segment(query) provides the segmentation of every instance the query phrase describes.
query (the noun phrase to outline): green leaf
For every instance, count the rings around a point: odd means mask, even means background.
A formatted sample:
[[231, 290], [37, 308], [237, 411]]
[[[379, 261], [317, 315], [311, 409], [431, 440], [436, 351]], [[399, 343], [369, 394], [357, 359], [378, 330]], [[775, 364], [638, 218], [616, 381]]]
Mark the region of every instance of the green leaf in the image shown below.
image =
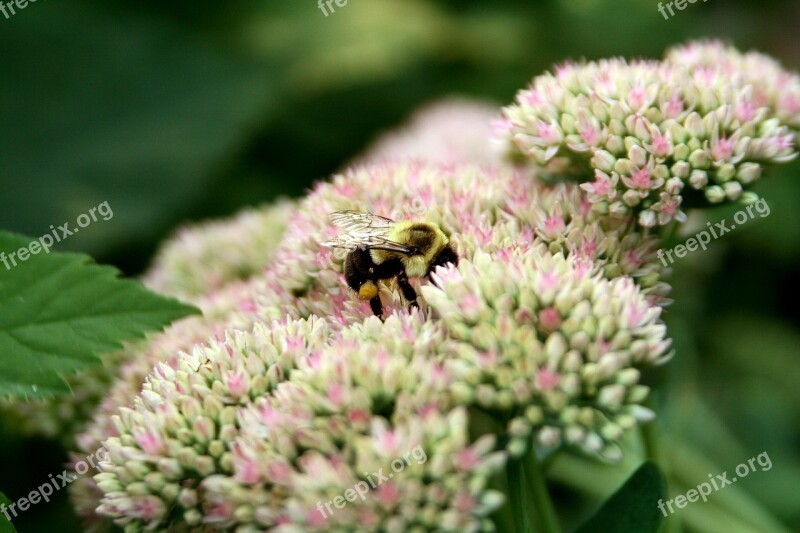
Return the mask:
[[579, 527], [576, 533], [591, 533], [599, 531], [606, 533], [625, 533], [633, 531], [640, 533], [654, 533], [660, 531], [665, 517], [658, 507], [659, 500], [666, 498], [665, 479], [659, 468], [653, 463], [648, 461], [642, 464], [631, 476], [602, 506], [592, 517]]
[[[0, 533], [15, 533], [16, 531], [14, 527], [4, 514], [0, 513]], [[2, 493], [0, 493], [0, 504], [7, 506], [10, 506], [11, 504], [10, 500]]]
[[63, 375], [99, 364], [98, 354], [120, 348], [121, 341], [142, 337], [146, 331], [160, 329], [175, 319], [198, 312], [195, 308], [151, 292], [134, 280], [120, 279], [117, 269], [93, 264], [87, 255], [40, 252], [20, 262], [18, 251], [34, 242], [24, 237], [5, 232], [0, 233], [0, 262], [0, 395], [7, 395], [40, 397], [70, 392]]

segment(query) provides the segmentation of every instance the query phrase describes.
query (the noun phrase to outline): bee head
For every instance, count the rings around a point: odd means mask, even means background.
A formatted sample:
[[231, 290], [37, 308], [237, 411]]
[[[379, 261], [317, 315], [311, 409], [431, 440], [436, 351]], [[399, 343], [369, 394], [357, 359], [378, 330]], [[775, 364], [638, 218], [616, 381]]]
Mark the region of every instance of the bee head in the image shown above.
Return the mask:
[[437, 266], [442, 266], [450, 263], [457, 267], [459, 259], [455, 250], [450, 243], [439, 251], [434, 257], [429, 266], [428, 274], [430, 274]]

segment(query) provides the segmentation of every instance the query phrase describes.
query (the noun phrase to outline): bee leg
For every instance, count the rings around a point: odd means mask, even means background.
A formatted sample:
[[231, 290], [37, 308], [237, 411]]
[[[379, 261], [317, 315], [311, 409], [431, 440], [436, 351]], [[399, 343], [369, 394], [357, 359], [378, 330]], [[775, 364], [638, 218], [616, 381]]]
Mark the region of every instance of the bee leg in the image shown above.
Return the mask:
[[427, 273], [426, 277], [431, 284], [438, 287], [432, 275], [437, 266], [443, 266], [449, 264], [456, 266], [458, 265], [459, 259], [457, 254], [451, 246], [447, 246], [435, 256]]
[[410, 307], [414, 308], [418, 307], [417, 301], [417, 294], [413, 287], [410, 283], [405, 273], [400, 273], [397, 278], [398, 285], [402, 293], [404, 298], [409, 302]]
[[375, 296], [369, 300], [371, 308], [375, 316], [379, 317], [383, 321], [383, 315], [382, 317], [383, 311], [382, 304], [379, 296]]

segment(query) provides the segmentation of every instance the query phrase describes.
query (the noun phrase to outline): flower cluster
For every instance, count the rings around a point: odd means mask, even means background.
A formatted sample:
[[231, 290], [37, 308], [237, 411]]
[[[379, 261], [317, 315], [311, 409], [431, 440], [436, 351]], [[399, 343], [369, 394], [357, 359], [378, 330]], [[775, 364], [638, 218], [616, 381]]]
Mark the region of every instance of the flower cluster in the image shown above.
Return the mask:
[[[150, 376], [132, 408], [123, 408], [113, 420], [119, 435], [104, 442], [110, 456], [95, 481], [105, 497], [98, 511], [130, 529], [167, 527], [173, 525], [265, 528], [290, 523], [309, 530], [354, 527], [403, 531], [415, 525], [431, 527], [437, 523], [451, 531], [478, 530], [482, 519], [503, 500], [487, 486], [489, 477], [503, 465], [504, 455], [493, 451], [493, 437], [469, 443], [466, 410], [441, 411], [431, 398], [445, 395], [449, 381], [435, 355], [446, 337], [418, 315], [392, 316], [385, 324], [374, 318], [341, 332], [336, 341], [325, 344], [332, 332], [323, 319], [292, 321], [255, 326], [253, 333], [231, 332], [223, 343], [211, 343], [181, 356], [177, 368], [162, 363]], [[316, 504], [362, 479], [364, 471], [379, 471], [397, 457], [419, 445], [428, 460], [403, 470], [403, 478], [382, 485], [369, 500], [331, 517], [323, 515]]]
[[98, 512], [112, 516], [123, 516], [122, 525], [134, 521], [147, 525], [166, 524], [171, 509], [178, 504], [186, 513], [177, 519], [192, 525], [197, 514], [197, 495], [191, 493], [198, 487], [190, 481], [231, 467], [230, 448], [239, 429], [236, 423], [237, 407], [267, 394], [288, 375], [300, 354], [325, 341], [328, 332], [324, 321], [287, 321], [269, 326], [256, 325], [252, 334], [241, 332], [229, 333], [223, 342], [210, 342], [180, 356], [176, 365], [161, 363], [150, 374], [131, 408], [123, 407], [112, 419], [117, 435], [103, 442], [110, 455], [108, 463], [100, 465], [103, 472], [96, 476], [97, 485], [107, 495]]
[[357, 210], [404, 220], [423, 219], [438, 225], [451, 236], [461, 257], [471, 257], [476, 251], [494, 249], [508, 242], [542, 240], [554, 251], [581, 255], [603, 265], [607, 277], [630, 275], [656, 300], [662, 301], [669, 289], [664, 280], [668, 273], [660, 266], [655, 254], [658, 248], [658, 240], [637, 233], [633, 219], [612, 220], [594, 213], [576, 185], [547, 186], [532, 182], [522, 173], [509, 168], [468, 165], [444, 166], [435, 164], [382, 162], [353, 168], [316, 187], [300, 206], [290, 225], [270, 271], [286, 291], [297, 297], [292, 303], [301, 315], [338, 316], [340, 321], [351, 323], [370, 314], [368, 303], [353, 301], [341, 275], [344, 258], [321, 246], [335, 232], [326, 219], [329, 213], [340, 210]]
[[769, 114], [777, 118], [782, 125], [788, 126], [797, 133], [800, 128], [800, 77], [783, 69], [779, 62], [768, 56], [754, 51], [742, 53], [731, 46], [719, 41], [698, 41], [675, 47], [667, 51], [665, 57], [667, 62], [674, 65], [683, 65], [688, 68], [697, 69], [717, 69], [722, 72], [738, 86], [751, 86], [753, 93], [753, 103], [756, 108], [767, 108]]
[[[153, 280], [201, 302], [207, 316], [188, 319], [137, 347], [79, 443], [88, 452], [103, 444], [110, 454], [93, 481], [73, 483], [73, 498], [88, 517], [94, 512], [128, 529], [232, 529], [240, 531], [492, 530], [490, 514], [504, 502], [492, 483], [508, 458], [536, 447], [577, 449], [608, 460], [618, 459], [625, 434], [654, 415], [642, 405], [649, 392], [641, 373], [668, 360], [672, 352], [661, 314], [670, 286], [655, 254], [660, 242], [645, 228], [679, 219], [693, 192], [711, 202], [755, 198], [743, 189], [760, 175], [762, 164], [793, 158], [798, 119], [796, 78], [760, 55], [744, 55], [716, 43], [698, 43], [670, 51], [665, 61], [608, 61], [565, 66], [535, 80], [495, 126], [513, 156], [536, 165], [516, 169], [495, 159], [486, 136], [490, 116], [484, 107], [450, 103], [425, 110], [401, 134], [385, 138], [350, 168], [317, 186], [284, 217], [281, 240], [262, 250], [270, 228], [225, 229], [225, 224], [201, 228], [163, 256]], [[353, 297], [342, 276], [344, 258], [319, 244], [335, 234], [326, 216], [337, 210], [358, 210], [401, 220], [425, 220], [441, 227], [458, 252], [460, 264], [437, 268], [430, 280], [411, 280], [419, 295], [419, 310], [410, 310], [392, 281], [379, 284], [386, 321], [373, 317], [369, 305]], [[426, 461], [409, 465], [350, 505], [330, 509], [325, 505], [413, 449], [424, 450]], [[214, 239], [230, 240], [228, 257], [215, 257]], [[595, 182], [547, 184], [548, 178], [572, 176]]]
[[281, 201], [275, 204], [242, 211], [229, 220], [208, 222], [182, 228], [161, 247], [150, 270], [144, 277], [143, 282], [154, 290], [188, 300], [195, 300], [198, 296], [207, 295], [234, 281], [247, 279], [263, 270], [271, 262], [294, 207], [291, 201]]
[[[132, 405], [134, 398], [139, 394], [148, 375], [160, 364], [177, 369], [182, 352], [191, 352], [194, 346], [209, 341], [222, 342], [228, 328], [252, 328], [257, 321], [285, 316], [282, 311], [259, 305], [259, 299], [270, 295], [266, 283], [261, 280], [252, 280], [232, 284], [206, 297], [198, 299], [196, 303], [204, 315], [189, 317], [173, 324], [163, 332], [127, 347], [115, 356], [121, 363], [118, 368], [108, 369], [115, 377], [99, 405], [93, 404], [94, 412], [89, 422], [75, 438], [78, 449], [73, 455], [79, 458], [97, 450], [107, 438], [118, 436], [118, 432], [113, 417], [119, 414], [122, 408]], [[82, 476], [70, 485], [70, 492], [76, 509], [86, 522], [87, 530], [102, 530], [105, 523], [94, 514], [102, 494], [92, 477]], [[81, 375], [81, 383], [91, 376]]]
[[[389, 318], [384, 324], [372, 316], [367, 304], [353, 299], [341, 276], [342, 260], [318, 244], [332, 235], [325, 216], [333, 210], [357, 209], [383, 213], [416, 200], [426, 207], [425, 218], [440, 225], [456, 244], [465, 269], [488, 262], [532, 272], [559, 260], [565, 277], [589, 264], [584, 277], [577, 276], [564, 302], [564, 342], [575, 342], [573, 352], [553, 362], [552, 372], [564, 373], [563, 390], [555, 388], [548, 397], [531, 393], [522, 404], [506, 405], [507, 430], [517, 435], [526, 410], [528, 432], [554, 434], [547, 443], [568, 442], [607, 456], [621, 432], [646, 417], [634, 407], [645, 396], [634, 367], [657, 363], [666, 347], [656, 311], [666, 289], [659, 276], [652, 239], [635, 236], [633, 220], [609, 222], [593, 213], [575, 185], [544, 186], [510, 168], [385, 163], [357, 168], [317, 186], [299, 206], [270, 267], [241, 286], [232, 284], [221, 293], [237, 290], [250, 299], [245, 312], [221, 315], [213, 339], [176, 334], [171, 351], [145, 356], [127, 366], [135, 379], [122, 379], [81, 441], [86, 449], [104, 443], [112, 458], [95, 480], [102, 497], [98, 511], [130, 529], [167, 526], [173, 521], [194, 526], [247, 526], [257, 529], [291, 523], [307, 529], [345, 529], [377, 524], [393, 531], [443, 520], [454, 530], [484, 529], [486, 515], [501, 502], [486, 486], [509, 450], [495, 447], [491, 438], [472, 443], [467, 434], [468, 407], [498, 409], [498, 405], [464, 394], [483, 369], [483, 347], [468, 348], [445, 303], [460, 300], [463, 287], [446, 281], [449, 270], [439, 272], [443, 295], [422, 286], [421, 313], [409, 314], [396, 289], [387, 283], [381, 289]], [[357, 504], [321, 521], [315, 502], [345, 489], [387, 458], [384, 446], [375, 446], [387, 432], [405, 446], [422, 445], [432, 460], [406, 471], [403, 480], [376, 492], [377, 500]], [[512, 358], [482, 377], [503, 398], [520, 386], [507, 380], [508, 373], [522, 364], [534, 384], [543, 361], [516, 362]], [[521, 311], [494, 325], [494, 336], [510, 328], [521, 333], [518, 341], [548, 343], [540, 324]], [[309, 343], [309, 330], [290, 343], [274, 343], [276, 334], [316, 315], [324, 317], [330, 341]], [[548, 301], [526, 278], [488, 269], [486, 279], [499, 275], [531, 292], [520, 299], [519, 308], [541, 315], [533, 301]], [[579, 404], [574, 380], [584, 395], [596, 394], [599, 406], [575, 420], [558, 418], [554, 409]], [[568, 326], [579, 319], [599, 324], [597, 332], [583, 346]], [[98, 495], [85, 484], [75, 491], [81, 509], [89, 509]], [[640, 306], [643, 313], [622, 324], [614, 315]], [[508, 251], [516, 247], [542, 255], [513, 257]], [[270, 317], [290, 317], [268, 327], [258, 325]], [[582, 371], [603, 357], [603, 371]], [[533, 405], [541, 408], [541, 419], [531, 419]], [[199, 368], [196, 361], [208, 359], [210, 367]], [[143, 369], [149, 377], [139, 393]], [[253, 346], [273, 347], [253, 354]], [[618, 376], [607, 359], [620, 365]], [[610, 398], [615, 384], [623, 391]], [[604, 445], [592, 447], [597, 434]], [[473, 268], [470, 279], [483, 277]], [[240, 394], [232, 398], [231, 382]]]
[[539, 177], [569, 177], [584, 182], [582, 186], [597, 212], [620, 218], [636, 212], [639, 224], [646, 228], [686, 219], [682, 207], [691, 203], [735, 201], [754, 202], [758, 197], [746, 188], [761, 176], [765, 164], [787, 162], [796, 156], [797, 129], [800, 122], [800, 77], [781, 69], [775, 61], [758, 54], [743, 54], [717, 43], [696, 43], [671, 51], [664, 61], [610, 59], [584, 63], [567, 63], [546, 74], [536, 77], [528, 88], [519, 92], [515, 101], [494, 124], [495, 133], [512, 159], [544, 168]]
[[[384, 324], [374, 317], [342, 331], [329, 345], [300, 361], [290, 380], [280, 385], [272, 396], [265, 397], [240, 413], [242, 435], [233, 448], [234, 474], [209, 478], [204, 486], [212, 507], [219, 512], [210, 519], [225, 527], [248, 525], [255, 530], [290, 524], [299, 530], [374, 530], [401, 531], [439, 528], [446, 531], [475, 531], [481, 529], [484, 518], [504, 500], [487, 486], [490, 478], [504, 465], [505, 455], [495, 451], [492, 435], [471, 444], [465, 408], [447, 409], [447, 387], [451, 379], [442, 365], [440, 351], [447, 339], [435, 325], [417, 314], [393, 315]], [[424, 451], [427, 461], [409, 465], [400, 473], [395, 473], [361, 501], [331, 514], [320, 506], [353, 485], [368, 480], [371, 474], [389, 470], [390, 463], [415, 447]]]
[[479, 253], [470, 261], [463, 261], [456, 270], [440, 271], [434, 277], [435, 284], [422, 288], [427, 301], [439, 317], [450, 339], [457, 340], [444, 366], [457, 366], [461, 379], [450, 386], [459, 403], [476, 405], [498, 419], [508, 421], [512, 452], [524, 450], [532, 430], [540, 444], [553, 448], [565, 442], [614, 461], [622, 456], [617, 443], [625, 431], [652, 418], [653, 413], [641, 405], [649, 389], [640, 383], [640, 369], [665, 362], [670, 355], [666, 329], [659, 319], [661, 307], [650, 305], [630, 278], [603, 279], [596, 264], [581, 258], [550, 254], [544, 246], [517, 245], [490, 254]]

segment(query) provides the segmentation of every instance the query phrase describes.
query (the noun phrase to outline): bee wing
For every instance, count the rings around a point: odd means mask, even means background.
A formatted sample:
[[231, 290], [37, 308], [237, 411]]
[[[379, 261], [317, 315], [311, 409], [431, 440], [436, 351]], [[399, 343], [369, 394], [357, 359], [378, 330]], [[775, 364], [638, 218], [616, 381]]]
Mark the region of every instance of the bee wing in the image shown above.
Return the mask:
[[351, 211], [339, 211], [329, 214], [330, 221], [335, 225], [350, 232], [357, 233], [363, 233], [386, 234], [396, 224], [393, 220], [368, 213], [359, 212], [350, 210]]
[[343, 233], [321, 244], [330, 248], [343, 248], [348, 250], [363, 249], [377, 249], [396, 252], [406, 254], [410, 254], [414, 251], [412, 248], [379, 236], [359, 235], [347, 233]]
[[345, 231], [332, 239], [323, 243], [326, 247], [345, 248], [349, 250], [370, 248], [397, 252], [406, 254], [411, 253], [413, 249], [405, 245], [395, 242], [388, 238], [389, 233], [396, 223], [389, 219], [372, 214], [353, 211], [340, 211], [329, 214], [329, 218], [333, 224]]

